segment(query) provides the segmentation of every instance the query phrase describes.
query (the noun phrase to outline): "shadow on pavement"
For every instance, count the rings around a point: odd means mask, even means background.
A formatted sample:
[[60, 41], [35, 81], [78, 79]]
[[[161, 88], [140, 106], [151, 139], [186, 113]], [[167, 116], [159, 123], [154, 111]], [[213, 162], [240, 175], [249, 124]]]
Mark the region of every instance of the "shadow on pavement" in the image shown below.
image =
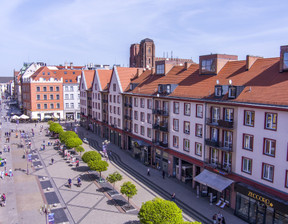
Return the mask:
[[78, 166], [80, 167], [75, 168], [77, 167], [73, 167], [72, 170], [75, 171], [81, 172], [85, 172], [89, 171], [89, 167], [87, 166]]

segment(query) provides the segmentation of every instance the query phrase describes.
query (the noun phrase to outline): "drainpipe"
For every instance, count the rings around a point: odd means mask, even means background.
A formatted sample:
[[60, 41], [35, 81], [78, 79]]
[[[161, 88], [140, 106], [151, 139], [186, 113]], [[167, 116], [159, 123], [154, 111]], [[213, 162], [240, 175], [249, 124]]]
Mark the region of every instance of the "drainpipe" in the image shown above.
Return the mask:
[[204, 103], [205, 107], [204, 105], [205, 110], [204, 115], [204, 145], [203, 150], [204, 148], [203, 152], [203, 156], [204, 160], [203, 159], [204, 164], [204, 168], [205, 166], [206, 150], [206, 145], [205, 141], [206, 137], [206, 123], [207, 111], [206, 113], [207, 109], [207, 102]]

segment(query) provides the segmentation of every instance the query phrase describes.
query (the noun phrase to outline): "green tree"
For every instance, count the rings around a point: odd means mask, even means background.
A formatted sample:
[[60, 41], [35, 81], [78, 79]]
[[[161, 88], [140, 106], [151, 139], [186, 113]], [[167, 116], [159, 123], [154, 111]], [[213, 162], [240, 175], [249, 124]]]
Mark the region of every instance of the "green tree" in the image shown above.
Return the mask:
[[66, 143], [64, 142], [69, 138], [76, 138], [79, 136], [73, 131], [63, 131], [63, 132], [59, 134], [59, 138], [62, 143]]
[[88, 163], [90, 161], [97, 161], [101, 160], [101, 157], [100, 153], [99, 153], [96, 151], [87, 151], [89, 152], [85, 152], [82, 157], [82, 160], [86, 163]]
[[182, 224], [183, 222], [182, 211], [176, 204], [176, 203], [166, 200], [158, 198], [156, 198], [151, 201], [148, 201], [142, 204], [141, 208], [138, 214], [138, 217], [140, 221], [140, 223], [145, 224], [165, 224], [169, 223], [174, 224]]
[[85, 149], [81, 146], [77, 146], [76, 148], [75, 146], [75, 151], [80, 152], [80, 157], [81, 155], [81, 153], [85, 151]]
[[137, 194], [137, 190], [135, 185], [129, 181], [126, 182], [125, 181], [121, 187], [120, 192], [128, 197], [128, 206], [130, 205], [129, 203], [129, 199], [136, 195]]
[[115, 188], [115, 184], [117, 181], [121, 181], [122, 179], [122, 175], [116, 171], [116, 172], [113, 173], [108, 175], [109, 176], [105, 179], [110, 183], [113, 184], [113, 191]]
[[49, 126], [53, 123], [55, 123], [51, 120], [50, 120], [47, 122]]
[[180, 224], [201, 224], [201, 222], [196, 221], [194, 222], [184, 221]]
[[54, 133], [58, 134], [64, 131], [63, 130], [63, 129], [61, 125], [57, 123], [52, 123], [49, 128], [49, 132], [50, 131]]
[[70, 138], [69, 138], [65, 140], [65, 144], [67, 147], [68, 148], [74, 148], [82, 144], [83, 143], [81, 139], [78, 137], [72, 137]]
[[88, 163], [89, 168], [92, 170], [94, 170], [100, 173], [100, 182], [101, 180], [101, 172], [105, 171], [107, 170], [109, 165], [106, 161], [100, 160], [90, 160]]

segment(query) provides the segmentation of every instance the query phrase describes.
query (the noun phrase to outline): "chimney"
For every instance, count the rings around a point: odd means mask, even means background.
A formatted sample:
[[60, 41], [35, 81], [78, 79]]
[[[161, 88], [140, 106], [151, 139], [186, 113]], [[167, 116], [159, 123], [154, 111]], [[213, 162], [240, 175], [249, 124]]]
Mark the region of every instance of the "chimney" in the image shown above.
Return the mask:
[[190, 66], [192, 63], [184, 62], [184, 67], [186, 71]]
[[73, 69], [73, 62], [70, 62], [70, 69]]
[[[280, 49], [280, 72], [282, 72], [286, 70], [287, 72], [288, 68], [288, 63], [287, 65], [288, 61], [287, 61], [288, 59], [288, 45], [284, 45], [286, 46], [281, 46]], [[284, 63], [284, 59], [286, 62], [287, 63]]]
[[139, 76], [143, 73], [143, 69], [141, 68], [137, 68], [136, 78], [137, 77], [141, 77]]
[[263, 57], [255, 56], [247, 55], [246, 58], [246, 70], [249, 70], [256, 61], [258, 59]]
[[66, 61], [65, 63], [65, 68], [66, 70], [68, 65]]
[[152, 67], [151, 72], [151, 74], [155, 74], [155, 67]]

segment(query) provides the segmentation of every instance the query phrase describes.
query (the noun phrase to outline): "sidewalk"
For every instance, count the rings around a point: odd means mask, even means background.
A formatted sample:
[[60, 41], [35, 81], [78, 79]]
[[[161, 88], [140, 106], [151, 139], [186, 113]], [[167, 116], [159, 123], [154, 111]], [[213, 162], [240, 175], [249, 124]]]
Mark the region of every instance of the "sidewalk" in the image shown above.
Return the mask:
[[[138, 172], [140, 175], [167, 192], [169, 192], [169, 195], [166, 194], [166, 199], [164, 196], [164, 199], [170, 200], [170, 196], [174, 191], [176, 194], [176, 203], [180, 201], [184, 203], [198, 212], [204, 216], [212, 221], [212, 216], [220, 211], [226, 219], [226, 223], [241, 224], [247, 223], [234, 215], [232, 209], [228, 208], [221, 209], [215, 205], [210, 205], [208, 198], [203, 198], [201, 197], [197, 198], [195, 190], [182, 183], [175, 178], [162, 178], [162, 173], [156, 169], [150, 168], [150, 177], [147, 176], [147, 166], [144, 165], [130, 156], [128, 153], [111, 143], [108, 146], [108, 150], [110, 150], [114, 153], [119, 156], [122, 161], [132, 169]], [[134, 178], [128, 173], [127, 175], [142, 188], [137, 195], [133, 197], [133, 201], [138, 208], [140, 208], [143, 202], [147, 201], [159, 196], [158, 194], [150, 190], [145, 186]], [[96, 135], [91, 132], [86, 130], [82, 127], [78, 127], [79, 130], [84, 130], [80, 133], [85, 133], [85, 138], [90, 138], [97, 141], [100, 147], [105, 139], [104, 139]], [[189, 220], [193, 220], [193, 217], [188, 217], [188, 215], [184, 213], [184, 217]], [[102, 174], [106, 175], [111, 172], [109, 167], [108, 171], [107, 171]]]

